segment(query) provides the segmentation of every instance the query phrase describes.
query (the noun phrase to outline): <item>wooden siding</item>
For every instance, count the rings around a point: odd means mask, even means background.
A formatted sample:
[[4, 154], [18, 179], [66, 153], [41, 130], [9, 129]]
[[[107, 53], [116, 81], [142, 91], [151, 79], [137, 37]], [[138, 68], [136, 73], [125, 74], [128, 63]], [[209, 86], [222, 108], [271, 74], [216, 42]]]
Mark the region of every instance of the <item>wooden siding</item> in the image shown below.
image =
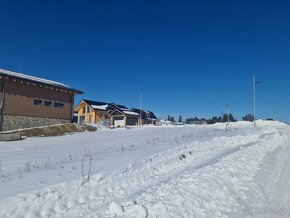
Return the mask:
[[[50, 118], [63, 119], [72, 119], [73, 113], [73, 95], [68, 92], [63, 92], [55, 90], [44, 88], [46, 87], [39, 87], [31, 85], [22, 84], [18, 82], [9, 81], [5, 81], [4, 88], [5, 92], [4, 105], [4, 114], [11, 115], [27, 116], [36, 117]], [[53, 103], [61, 103], [65, 105], [60, 108], [52, 107], [44, 106], [44, 101], [51, 101], [53, 105]], [[42, 105], [35, 105], [34, 102], [35, 99], [42, 100]]]
[[[86, 117], [85, 118], [84, 122], [87, 123], [97, 123], [104, 120], [109, 120], [109, 115], [107, 111], [97, 110], [95, 110], [86, 103], [84, 102], [82, 102], [77, 106], [78, 110], [78, 117], [82, 116]], [[78, 119], [79, 121], [80, 123], [80, 119]], [[89, 112], [88, 110], [89, 108]], [[83, 109], [84, 108], [86, 109]]]

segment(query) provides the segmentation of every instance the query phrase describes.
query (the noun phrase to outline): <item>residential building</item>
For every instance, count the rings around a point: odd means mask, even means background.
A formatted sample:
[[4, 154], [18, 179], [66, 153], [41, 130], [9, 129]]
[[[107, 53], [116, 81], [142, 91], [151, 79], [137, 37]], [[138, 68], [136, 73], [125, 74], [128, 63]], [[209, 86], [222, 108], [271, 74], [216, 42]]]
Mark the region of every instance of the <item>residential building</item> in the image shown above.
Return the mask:
[[138, 125], [139, 121], [139, 113], [137, 113], [131, 110], [127, 109], [116, 109], [110, 114], [111, 120], [111, 122], [114, 126], [119, 127], [131, 126]]
[[97, 123], [103, 121], [105, 121], [109, 122], [111, 120], [110, 115], [114, 110], [119, 109], [126, 109], [128, 108], [122, 105], [118, 105], [114, 103], [109, 103], [94, 101], [82, 99], [75, 108], [75, 112], [76, 112], [78, 117], [77, 122], [80, 123]]
[[141, 117], [142, 121], [142, 125], [151, 124], [152, 124], [156, 125], [158, 120], [154, 113], [150, 111], [141, 110], [142, 114], [142, 116], [140, 116], [140, 110], [141, 109], [132, 108], [131, 110], [134, 112], [139, 114], [139, 117]]
[[[140, 125], [140, 109], [132, 108], [134, 109], [128, 109], [126, 106], [113, 103], [109, 103], [82, 99], [75, 108], [75, 113], [77, 117], [77, 122], [80, 123], [93, 123], [91, 124], [102, 122], [106, 125], [111, 125], [123, 127], [125, 126]], [[141, 110], [142, 114], [141, 119], [142, 117], [142, 125], [148, 124], [152, 124], [156, 125], [158, 120], [154, 113], [150, 111]]]
[[11, 71], [0, 69], [0, 130], [3, 131], [34, 127], [51, 125], [55, 124], [68, 123], [72, 121], [74, 110], [74, 94], [82, 94], [83, 92], [79, 90], [71, 88], [65, 84], [28, 75]]

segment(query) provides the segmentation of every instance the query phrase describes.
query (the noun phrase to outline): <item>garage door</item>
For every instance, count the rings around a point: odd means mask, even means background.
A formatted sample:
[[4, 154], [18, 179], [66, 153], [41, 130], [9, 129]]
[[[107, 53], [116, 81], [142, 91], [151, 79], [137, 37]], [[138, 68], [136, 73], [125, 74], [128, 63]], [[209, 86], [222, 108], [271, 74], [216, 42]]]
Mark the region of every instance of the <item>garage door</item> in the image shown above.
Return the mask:
[[114, 120], [114, 126], [119, 127], [124, 127], [125, 125], [124, 120]]

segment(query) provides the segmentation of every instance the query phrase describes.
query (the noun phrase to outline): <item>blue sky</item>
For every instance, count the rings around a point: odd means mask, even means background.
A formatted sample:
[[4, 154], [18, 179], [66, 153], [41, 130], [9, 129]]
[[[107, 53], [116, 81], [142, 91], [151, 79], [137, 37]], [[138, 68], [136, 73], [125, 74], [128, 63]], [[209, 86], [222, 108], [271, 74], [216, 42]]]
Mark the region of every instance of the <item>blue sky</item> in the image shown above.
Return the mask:
[[41, 77], [59, 81], [84, 91], [84, 96], [77, 96], [76, 102], [82, 98], [119, 103], [132, 107], [139, 107], [139, 90], [143, 90], [143, 108], [154, 111], [160, 118], [169, 115], [188, 117], [196, 116], [209, 117], [220, 114], [226, 104], [230, 104], [231, 112], [240, 119], [243, 115], [252, 111], [252, 72], [257, 73], [257, 79], [263, 82], [257, 86], [257, 118], [273, 117], [290, 123], [290, 28], [290, 1], [247, 1], [203, 1], [169, 1], [143, 1], [139, 0], [123, 1], [52, 0], [48, 1], [14, 0], [0, 0], [0, 68], [22, 72]]

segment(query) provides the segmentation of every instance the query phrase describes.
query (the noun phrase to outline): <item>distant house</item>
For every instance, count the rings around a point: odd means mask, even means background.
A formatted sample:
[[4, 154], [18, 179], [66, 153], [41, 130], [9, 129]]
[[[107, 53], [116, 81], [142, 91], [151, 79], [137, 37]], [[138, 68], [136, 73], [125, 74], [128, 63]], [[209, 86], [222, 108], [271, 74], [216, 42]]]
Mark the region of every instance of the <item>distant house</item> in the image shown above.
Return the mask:
[[109, 122], [111, 120], [110, 115], [114, 110], [118, 109], [123, 110], [121, 109], [126, 109], [128, 108], [122, 105], [118, 105], [114, 103], [110, 103], [94, 101], [82, 99], [79, 103], [75, 108], [75, 112], [77, 113], [77, 122], [80, 123], [97, 123], [101, 121], [105, 121]]
[[208, 123], [204, 120], [199, 120], [201, 121], [191, 121], [187, 124], [194, 125], [205, 125]]
[[74, 94], [82, 94], [83, 92], [79, 90], [73, 89], [61, 83], [36, 77], [31, 76], [24, 74], [1, 69], [0, 70], [0, 130], [3, 131], [34, 127], [57, 124], [64, 123], [68, 123], [72, 121], [74, 112], [73, 108], [74, 102]]
[[159, 121], [159, 125], [164, 126], [172, 125], [176, 125], [176, 123], [174, 122], [162, 119]]

